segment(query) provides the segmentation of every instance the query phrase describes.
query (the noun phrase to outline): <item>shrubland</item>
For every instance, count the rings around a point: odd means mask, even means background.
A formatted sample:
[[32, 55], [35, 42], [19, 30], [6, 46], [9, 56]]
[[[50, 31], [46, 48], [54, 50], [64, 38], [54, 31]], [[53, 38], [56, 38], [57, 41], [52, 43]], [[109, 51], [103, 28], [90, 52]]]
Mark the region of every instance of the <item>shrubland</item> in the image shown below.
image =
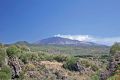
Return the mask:
[[[97, 53], [96, 55], [90, 54], [86, 53], [88, 54], [83, 55], [82, 51], [82, 48], [61, 46], [43, 46], [41, 47], [37, 46], [37, 48], [33, 46], [19, 45], [17, 44], [13, 45], [5, 46], [2, 44], [1, 43], [0, 52], [0, 79], [4, 80], [8, 80], [12, 78], [12, 79], [25, 80], [62, 80], [66, 79], [71, 80], [79, 80], [81, 77], [81, 80], [87, 79], [90, 80], [90, 76], [91, 77], [96, 79], [97, 75], [96, 75], [93, 77], [92, 75], [96, 73], [106, 65], [107, 57], [108, 59], [108, 54], [105, 54], [105, 53], [101, 55], [98, 51], [98, 53], [96, 52], [93, 54]], [[103, 58], [105, 61], [105, 63], [102, 62]], [[96, 49], [95, 47], [93, 51], [97, 50]], [[91, 49], [87, 49], [87, 50], [91, 50], [92, 51]], [[80, 54], [78, 55], [76, 55], [76, 54]], [[98, 63], [96, 62], [97, 60], [98, 62]], [[16, 70], [18, 71], [16, 72], [15, 70]], [[74, 56], [74, 52], [75, 54]], [[82, 56], [81, 54], [82, 52]], [[12, 68], [16, 68], [14, 69]], [[100, 65], [102, 66], [99, 66]]]

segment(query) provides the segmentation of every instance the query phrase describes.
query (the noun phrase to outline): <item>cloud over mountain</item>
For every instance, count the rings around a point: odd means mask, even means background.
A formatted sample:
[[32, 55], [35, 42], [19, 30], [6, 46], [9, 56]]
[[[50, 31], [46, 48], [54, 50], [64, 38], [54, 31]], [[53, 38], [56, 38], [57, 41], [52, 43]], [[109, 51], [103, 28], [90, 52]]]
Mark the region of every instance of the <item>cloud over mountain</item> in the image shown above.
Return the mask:
[[59, 35], [54, 35], [55, 37], [59, 37], [66, 38], [74, 40], [85, 41], [94, 42], [100, 44], [111, 45], [115, 42], [120, 42], [120, 37], [97, 37], [89, 35], [65, 35], [57, 34]]

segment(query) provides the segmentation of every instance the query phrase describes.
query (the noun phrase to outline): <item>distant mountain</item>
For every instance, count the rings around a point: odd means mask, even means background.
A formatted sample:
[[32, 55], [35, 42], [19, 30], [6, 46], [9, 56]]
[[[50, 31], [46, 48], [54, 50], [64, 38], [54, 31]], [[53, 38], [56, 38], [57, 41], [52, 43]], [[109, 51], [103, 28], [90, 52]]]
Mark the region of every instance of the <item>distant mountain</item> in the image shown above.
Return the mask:
[[30, 45], [30, 43], [26, 41], [19, 41], [13, 44], [25, 45]]
[[67, 38], [57, 37], [51, 37], [49, 38], [43, 39], [36, 42], [34, 43], [37, 44], [42, 44], [46, 45], [44, 44], [50, 45], [48, 44], [57, 45], [69, 45], [82, 46], [101, 46], [101, 45], [91, 42], [80, 41], [76, 40], [72, 40]]

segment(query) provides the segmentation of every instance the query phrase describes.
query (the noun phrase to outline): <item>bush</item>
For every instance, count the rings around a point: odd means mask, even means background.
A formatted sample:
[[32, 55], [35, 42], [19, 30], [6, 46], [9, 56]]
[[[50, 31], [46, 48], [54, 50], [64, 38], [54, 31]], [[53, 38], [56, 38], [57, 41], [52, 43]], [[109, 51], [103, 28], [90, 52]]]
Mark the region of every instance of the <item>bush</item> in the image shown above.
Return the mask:
[[74, 66], [76, 63], [78, 59], [74, 57], [68, 57], [66, 61], [63, 65], [64, 68], [67, 69], [71, 70], [72, 71], [76, 71], [75, 66]]
[[38, 61], [39, 58], [37, 53], [31, 53], [30, 55], [30, 59], [33, 61]]
[[25, 45], [18, 45], [17, 43], [16, 47], [17, 45], [17, 48], [21, 49], [22, 53], [24, 51], [30, 51], [29, 47]]
[[21, 54], [19, 58], [23, 63], [24, 61], [24, 64], [27, 64], [29, 60], [30, 61], [38, 61], [39, 59], [38, 53], [33, 53], [31, 52], [27, 53], [29, 52], [25, 52]]
[[99, 75], [97, 74], [93, 76], [92, 75], [91, 80], [99, 80]]
[[5, 66], [1, 68], [0, 73], [0, 80], [10, 80], [11, 79], [11, 75], [10, 68], [6, 66]]
[[54, 58], [53, 59], [59, 62], [61, 62], [66, 61], [67, 57], [68, 56], [60, 55], [54, 55]]
[[42, 53], [38, 53], [39, 59], [40, 60], [46, 60], [51, 61], [55, 60], [59, 62], [67, 61], [66, 60], [66, 56], [58, 54], [52, 54]]
[[22, 53], [24, 54], [20, 55], [19, 59], [25, 64], [29, 63], [28, 62], [29, 54], [24, 53], [26, 54]]
[[45, 60], [52, 61], [53, 59], [53, 55], [52, 55], [45, 53], [38, 53], [39, 59], [40, 60]]
[[80, 61], [81, 65], [82, 65], [88, 68], [89, 67], [92, 65], [86, 60], [82, 60]]
[[1, 47], [0, 52], [0, 66], [2, 66], [5, 62], [5, 58], [6, 54], [5, 49], [2, 49]]
[[13, 45], [13, 46], [8, 47], [6, 51], [9, 58], [10, 57], [17, 56], [18, 54], [19, 52], [20, 54], [20, 49]]

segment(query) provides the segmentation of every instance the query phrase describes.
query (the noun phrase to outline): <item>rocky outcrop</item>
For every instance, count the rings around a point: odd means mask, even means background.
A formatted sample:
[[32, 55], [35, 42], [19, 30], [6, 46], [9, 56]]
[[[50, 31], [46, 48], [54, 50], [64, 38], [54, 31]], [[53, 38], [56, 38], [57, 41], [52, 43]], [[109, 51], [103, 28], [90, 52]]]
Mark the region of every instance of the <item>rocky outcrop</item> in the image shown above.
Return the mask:
[[80, 73], [84, 73], [85, 71], [84, 65], [83, 67], [78, 61], [75, 65], [76, 71], [77, 69]]
[[113, 74], [117, 69], [117, 65], [120, 64], [120, 52], [116, 53], [110, 58], [108, 66], [106, 70], [106, 71], [100, 73], [99, 78], [100, 76], [100, 80], [105, 80]]
[[19, 78], [21, 70], [21, 65], [20, 67], [19, 59], [16, 57], [11, 57], [13, 58], [9, 58], [8, 63], [9, 67], [10, 66], [12, 73], [12, 79]]

